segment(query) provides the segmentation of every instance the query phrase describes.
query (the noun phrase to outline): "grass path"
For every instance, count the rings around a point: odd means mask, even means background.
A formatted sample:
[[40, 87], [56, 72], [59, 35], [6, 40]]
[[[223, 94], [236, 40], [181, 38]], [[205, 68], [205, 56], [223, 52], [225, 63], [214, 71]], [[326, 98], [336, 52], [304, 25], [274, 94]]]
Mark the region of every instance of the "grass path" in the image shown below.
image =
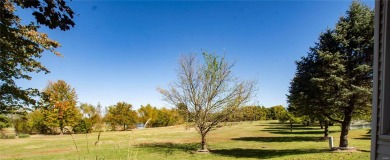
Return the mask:
[[[212, 159], [319, 159], [329, 160], [330, 159], [369, 159], [370, 140], [366, 129], [356, 130], [351, 130], [349, 135], [350, 145], [356, 147], [358, 151], [352, 152], [333, 152], [328, 150], [328, 141], [321, 141], [322, 131], [318, 126], [296, 126], [292, 132], [289, 130], [288, 126], [276, 123], [276, 121], [258, 121], [253, 123], [247, 122], [243, 122], [238, 125], [228, 126], [216, 129], [209, 134], [207, 138], [211, 153], [206, 154], [194, 153], [198, 146], [200, 138], [194, 128], [187, 130], [182, 126], [178, 126], [158, 128], [152, 128], [139, 130], [118, 132], [102, 132], [99, 141], [97, 141], [98, 133], [94, 133], [86, 135], [81, 134], [73, 135], [73, 137], [79, 151], [77, 151], [71, 136], [67, 135], [46, 136], [38, 135], [31, 136], [30, 138], [12, 139], [0, 139], [0, 159], [114, 159], [135, 159], [144, 160], [175, 159], [197, 159], [201, 160]], [[334, 137], [335, 141], [335, 145], [338, 145], [340, 126], [332, 126], [330, 135]]]

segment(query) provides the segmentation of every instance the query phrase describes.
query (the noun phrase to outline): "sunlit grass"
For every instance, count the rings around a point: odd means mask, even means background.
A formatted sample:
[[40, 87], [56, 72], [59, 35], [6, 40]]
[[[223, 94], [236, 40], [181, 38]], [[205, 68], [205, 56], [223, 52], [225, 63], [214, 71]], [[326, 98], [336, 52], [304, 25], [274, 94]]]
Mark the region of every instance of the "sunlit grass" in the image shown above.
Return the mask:
[[[29, 138], [13, 139], [0, 139], [0, 159], [79, 159], [79, 154], [81, 159], [150, 159], [154, 160], [161, 159], [232, 159], [240, 158], [249, 159], [369, 159], [370, 140], [367, 134], [367, 129], [351, 130], [349, 136], [349, 142], [350, 146], [356, 147], [358, 151], [350, 152], [333, 152], [328, 149], [328, 142], [320, 140], [323, 134], [319, 126], [296, 126], [291, 133], [287, 125], [278, 124], [274, 121], [248, 122], [239, 123], [238, 125], [228, 126], [216, 129], [207, 136], [208, 146], [211, 152], [205, 154], [195, 152], [199, 147], [198, 143], [200, 139], [195, 129], [192, 128], [188, 130], [183, 126], [168, 127], [116, 132], [102, 132], [98, 142], [98, 133], [88, 134], [88, 143], [85, 135], [81, 134], [72, 135], [79, 151], [78, 153], [70, 135], [43, 136], [39, 135], [34, 135]], [[340, 126], [332, 126], [330, 135], [334, 137], [335, 145], [338, 145]]]

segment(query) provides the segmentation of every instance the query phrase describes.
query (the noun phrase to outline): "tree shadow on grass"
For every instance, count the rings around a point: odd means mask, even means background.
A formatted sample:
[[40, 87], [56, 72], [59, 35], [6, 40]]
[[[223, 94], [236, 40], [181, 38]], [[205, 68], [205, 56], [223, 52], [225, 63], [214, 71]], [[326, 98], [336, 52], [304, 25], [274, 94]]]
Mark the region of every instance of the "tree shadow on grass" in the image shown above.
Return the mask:
[[258, 126], [285, 126], [285, 124], [258, 124], [260, 125], [255, 125]]
[[363, 152], [370, 152], [370, 150], [359, 149], [355, 149], [358, 151]]
[[237, 158], [252, 158], [265, 159], [279, 157], [290, 155], [308, 154], [312, 153], [315, 153], [330, 152], [325, 149], [283, 149], [279, 150], [261, 149], [251, 149], [235, 148], [233, 149], [221, 149], [211, 150], [211, 153], [216, 154], [223, 156], [225, 156]]
[[[302, 126], [298, 127], [294, 126], [293, 129], [294, 130], [324, 130], [322, 129], [321, 129], [318, 127], [319, 128], [307, 127]], [[264, 130], [290, 130], [290, 127], [289, 126], [286, 126], [282, 127], [276, 127], [268, 128], [264, 128]]]
[[[275, 134], [283, 134], [287, 135], [292, 134], [297, 134], [301, 135], [310, 134], [322, 134], [325, 132], [323, 131], [294, 131], [294, 128], [293, 131], [279, 130], [263, 130], [261, 131], [265, 131]], [[329, 133], [333, 133], [337, 131], [329, 131]]]
[[193, 153], [193, 151], [194, 151], [200, 148], [200, 147], [199, 143], [177, 143], [165, 142], [163, 143], [144, 143], [137, 147], [142, 148], [147, 148], [162, 152], [164, 152], [166, 156], [171, 155], [176, 151], [180, 151], [189, 153]]
[[256, 125], [257, 126], [281, 126], [284, 125], [282, 126], [286, 125], [278, 122], [268, 122], [268, 123]]
[[266, 142], [294, 142], [311, 141], [321, 141], [321, 137], [301, 137], [295, 136], [297, 137], [246, 137], [232, 138], [232, 140], [245, 141], [249, 141]]
[[361, 137], [355, 138], [353, 139], [366, 140], [371, 140], [371, 135], [362, 135]]

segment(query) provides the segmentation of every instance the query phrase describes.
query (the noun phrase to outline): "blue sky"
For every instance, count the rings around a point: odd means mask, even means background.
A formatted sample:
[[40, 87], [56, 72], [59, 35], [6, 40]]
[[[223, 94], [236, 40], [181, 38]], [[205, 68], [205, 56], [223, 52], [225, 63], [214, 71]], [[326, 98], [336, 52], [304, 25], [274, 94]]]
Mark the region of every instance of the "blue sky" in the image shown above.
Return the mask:
[[[68, 31], [52, 30], [42, 27], [41, 31], [48, 33], [51, 38], [60, 42], [63, 46], [58, 50], [65, 56], [61, 58], [46, 52], [40, 61], [51, 70], [50, 74], [33, 74], [32, 81], [20, 81], [21, 86], [42, 89], [46, 86], [48, 81], [64, 80], [74, 87], [78, 95], [78, 101], [96, 105], [99, 101], [104, 106], [112, 105], [119, 101], [130, 102], [135, 108], [148, 104], [158, 107], [170, 107], [168, 103], [163, 101], [161, 95], [156, 91], [157, 87], [166, 88], [169, 83], [176, 80], [175, 68], [181, 55], [191, 53], [200, 53], [204, 50], [226, 56], [231, 61], [235, 61], [234, 74], [243, 79], [254, 79], [258, 81], [258, 90], [252, 104], [260, 104], [268, 107], [276, 105], [287, 105], [286, 96], [290, 82], [294, 75], [295, 69], [294, 61], [305, 55], [310, 47], [317, 41], [318, 35], [327, 28], [333, 28], [339, 17], [345, 13], [352, 1], [284, 1], [214, 2], [143, 2], [121, 1], [73, 1], [68, 3], [78, 15], [75, 19], [76, 26]], [[374, 5], [374, 1], [362, 1], [370, 6]]]

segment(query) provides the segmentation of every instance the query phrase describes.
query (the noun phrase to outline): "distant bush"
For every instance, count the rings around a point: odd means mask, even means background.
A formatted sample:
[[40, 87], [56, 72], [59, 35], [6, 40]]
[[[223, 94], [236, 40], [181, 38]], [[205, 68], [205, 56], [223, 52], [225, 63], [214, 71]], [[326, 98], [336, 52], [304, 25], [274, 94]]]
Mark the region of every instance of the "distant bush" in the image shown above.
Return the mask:
[[12, 124], [12, 122], [10, 118], [2, 114], [0, 114], [0, 131], [2, 128], [6, 128], [11, 126]]
[[16, 136], [12, 134], [13, 135], [4, 134], [0, 134], [0, 139], [15, 139]]
[[162, 108], [157, 110], [157, 115], [156, 119], [152, 125], [154, 127], [159, 127], [170, 126], [174, 125], [183, 124], [184, 122], [184, 121], [183, 117], [181, 117], [178, 111], [174, 109], [173, 109]]
[[21, 138], [29, 138], [31, 136], [28, 134], [19, 134], [18, 137]]
[[88, 133], [86, 132], [90, 133], [92, 131], [88, 129], [90, 129], [89, 124], [88, 125], [84, 119], [82, 121], [81, 119], [77, 125], [73, 127], [73, 132], [76, 133]]

